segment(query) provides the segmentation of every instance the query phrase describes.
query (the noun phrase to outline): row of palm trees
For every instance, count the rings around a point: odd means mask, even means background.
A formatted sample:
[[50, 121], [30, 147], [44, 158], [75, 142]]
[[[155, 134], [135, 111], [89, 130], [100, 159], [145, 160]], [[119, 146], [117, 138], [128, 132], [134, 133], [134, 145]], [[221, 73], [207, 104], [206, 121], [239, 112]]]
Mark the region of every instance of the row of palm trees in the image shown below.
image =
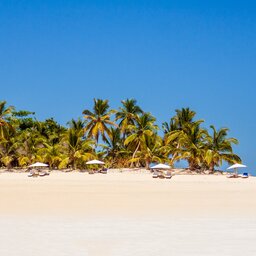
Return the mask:
[[52, 118], [41, 121], [36, 120], [35, 113], [27, 111], [16, 111], [14, 107], [10, 106], [4, 101], [0, 101], [0, 167], [24, 167], [36, 161], [47, 162], [51, 168], [63, 169], [64, 168], [81, 169], [85, 168], [85, 162], [94, 158], [103, 159], [109, 167], [144, 167], [149, 168], [150, 163], [157, 162], [166, 162], [174, 166], [175, 162], [183, 160], [187, 161], [190, 170], [203, 170], [207, 169], [212, 172], [225, 161], [229, 163], [240, 162], [239, 156], [233, 153], [232, 144], [239, 144], [236, 138], [228, 138], [228, 128], [222, 128], [218, 130], [212, 125], [209, 130], [202, 127], [203, 120], [195, 120], [196, 113], [188, 108], [177, 109], [175, 116], [171, 117], [169, 122], [163, 123], [161, 129], [156, 123], [156, 119], [151, 113], [143, 111], [138, 105], [135, 99], [129, 99], [121, 101], [121, 106], [116, 110], [110, 109], [108, 100], [94, 99], [93, 110], [85, 109], [82, 113], [84, 118], [76, 120], [72, 119], [66, 126], [61, 126]]

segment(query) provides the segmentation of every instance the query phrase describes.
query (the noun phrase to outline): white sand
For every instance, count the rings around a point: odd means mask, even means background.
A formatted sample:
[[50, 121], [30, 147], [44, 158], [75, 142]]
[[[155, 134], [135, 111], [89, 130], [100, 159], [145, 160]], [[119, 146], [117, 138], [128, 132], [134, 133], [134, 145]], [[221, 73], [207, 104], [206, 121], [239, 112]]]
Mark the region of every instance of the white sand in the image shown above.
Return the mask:
[[55, 256], [70, 255], [157, 255], [256, 255], [256, 249], [254, 245], [256, 230], [256, 178], [242, 179], [228, 179], [222, 176], [187, 176], [176, 175], [170, 180], [153, 179], [151, 175], [140, 173], [118, 173], [89, 175], [85, 173], [53, 173], [48, 177], [29, 178], [24, 174], [18, 174], [2, 173], [0, 177], [0, 255], [14, 256], [19, 255]]

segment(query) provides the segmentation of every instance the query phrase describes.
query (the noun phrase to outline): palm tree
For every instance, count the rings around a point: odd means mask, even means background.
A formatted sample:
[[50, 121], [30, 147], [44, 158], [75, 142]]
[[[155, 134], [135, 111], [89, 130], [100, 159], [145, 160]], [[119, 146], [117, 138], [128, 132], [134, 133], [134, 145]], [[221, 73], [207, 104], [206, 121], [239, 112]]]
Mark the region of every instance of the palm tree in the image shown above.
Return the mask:
[[206, 130], [200, 128], [200, 124], [203, 123], [203, 120], [194, 121], [194, 119], [196, 112], [191, 110], [188, 108], [183, 108], [180, 110], [176, 108], [176, 116], [172, 117], [169, 124], [163, 123], [165, 148], [166, 153], [172, 156], [170, 160], [171, 165], [173, 165], [175, 161], [182, 159], [188, 160], [190, 170], [199, 168], [202, 160], [202, 153], [203, 141], [206, 135]]
[[146, 142], [148, 137], [153, 136], [156, 132], [158, 128], [154, 123], [156, 119], [149, 113], [144, 113], [140, 116], [136, 116], [136, 124], [134, 125], [129, 125], [128, 128], [131, 133], [125, 140], [124, 144], [129, 146], [133, 151], [132, 159], [134, 159], [137, 152], [137, 151], [141, 150], [146, 147]]
[[79, 165], [79, 167], [83, 167], [84, 162], [95, 156], [95, 153], [93, 149], [94, 141], [86, 139], [83, 138], [84, 133], [82, 127], [81, 120], [76, 121], [72, 120], [70, 123], [70, 127], [63, 138], [62, 145], [63, 145], [63, 149], [65, 152], [65, 157], [64, 157], [59, 165], [59, 168], [64, 168], [68, 166], [69, 165], [71, 165], [73, 169], [76, 169]]
[[109, 138], [107, 139], [106, 144], [107, 156], [109, 156], [113, 158], [115, 158], [118, 154], [123, 148], [123, 141], [121, 137], [121, 133], [119, 128], [115, 128], [111, 127], [110, 130]]
[[188, 108], [182, 108], [181, 110], [177, 109], [175, 110], [176, 114], [172, 119], [174, 124], [177, 128], [177, 129], [181, 130], [188, 124], [193, 122], [193, 119], [196, 114], [196, 112], [191, 110]]
[[35, 128], [31, 128], [33, 129], [27, 129], [20, 134], [18, 138], [17, 152], [18, 152], [19, 157], [19, 161], [26, 163], [31, 163], [34, 161], [42, 161], [42, 157], [38, 154], [38, 150], [42, 148], [44, 148], [44, 144], [46, 143], [46, 138], [39, 133]]
[[83, 133], [84, 131], [84, 122], [79, 118], [78, 120], [72, 119], [72, 120], [68, 122], [68, 126], [69, 125], [71, 129], [73, 129], [78, 133]]
[[17, 140], [17, 135], [14, 129], [10, 128], [7, 125], [4, 130], [4, 136], [1, 138], [0, 143], [0, 162], [6, 166], [9, 170], [15, 164], [15, 160], [17, 160], [17, 156], [16, 151], [18, 143]]
[[103, 140], [106, 141], [106, 134], [110, 134], [109, 126], [116, 126], [116, 124], [110, 120], [111, 115], [116, 111], [112, 110], [109, 110], [109, 107], [108, 100], [96, 99], [94, 99], [94, 103], [93, 112], [87, 109], [83, 111], [84, 117], [85, 118], [87, 122], [85, 128], [85, 132], [89, 133], [88, 134], [88, 137], [93, 138], [95, 139], [98, 144], [99, 136], [101, 135]]
[[174, 120], [175, 119], [171, 118], [169, 123], [165, 122], [162, 124], [162, 128], [164, 133], [164, 135], [169, 134], [171, 131], [178, 130], [178, 127], [174, 121]]
[[207, 135], [207, 131], [199, 126], [202, 122], [201, 120], [185, 125], [187, 126], [183, 130], [179, 130], [173, 131], [168, 135], [167, 143], [174, 143], [175, 147], [174, 146], [172, 154], [175, 154], [175, 160], [185, 159], [188, 161], [189, 167], [191, 170], [200, 168], [200, 164], [203, 162], [204, 146], [205, 139]]
[[110, 132], [109, 137], [106, 141], [106, 145], [103, 145], [103, 148], [105, 153], [105, 157], [112, 167], [118, 167], [124, 163], [126, 162], [126, 157], [127, 159], [128, 152], [124, 145], [124, 141], [122, 137], [121, 136], [121, 130], [118, 128], [116, 128], [110, 127]]
[[11, 129], [13, 128], [7, 120], [6, 120], [11, 114], [14, 109], [14, 107], [12, 106], [6, 107], [6, 101], [1, 101], [0, 104], [0, 137], [2, 138], [4, 135], [4, 128], [7, 127], [11, 128]]
[[[176, 151], [175, 153], [175, 149], [179, 147], [177, 141], [168, 139], [173, 131], [178, 131], [178, 127], [176, 123], [173, 118], [171, 118], [169, 123], [166, 122], [162, 123], [162, 129], [164, 134], [163, 137], [163, 146], [165, 149], [165, 154], [168, 155], [172, 154], [173, 152], [172, 162], [172, 166], [174, 162], [175, 161], [175, 157], [177, 153]], [[170, 142], [171, 140], [171, 144]]]
[[149, 170], [150, 163], [155, 162], [164, 162], [168, 161], [168, 159], [163, 152], [163, 148], [162, 144], [163, 142], [161, 137], [156, 134], [151, 135], [153, 136], [147, 136], [146, 138], [146, 142], [143, 147], [139, 150], [137, 152], [134, 158], [131, 159], [130, 162], [139, 162]]
[[62, 160], [63, 160], [64, 156], [62, 148], [60, 144], [56, 144], [52, 145], [50, 144], [44, 143], [44, 148], [40, 148], [38, 151], [38, 155], [41, 155], [43, 162], [45, 162], [49, 164], [50, 169], [55, 168], [53, 167], [58, 167]]
[[119, 125], [120, 129], [121, 127], [121, 131], [123, 134], [125, 139], [128, 131], [128, 129], [127, 129], [129, 125], [133, 125], [135, 124], [137, 115], [139, 115], [143, 113], [142, 109], [137, 105], [137, 101], [134, 99], [125, 99], [127, 100], [122, 100], [121, 102], [123, 106], [119, 108], [119, 110], [116, 114], [116, 120], [120, 120]]
[[217, 166], [221, 166], [223, 160], [231, 164], [237, 162], [241, 162], [241, 160], [239, 156], [233, 153], [232, 144], [238, 144], [238, 140], [234, 138], [227, 138], [227, 134], [229, 130], [228, 128], [222, 128], [218, 130], [212, 125], [209, 127], [211, 128], [213, 132], [212, 136], [208, 135], [206, 138], [207, 142], [206, 143], [205, 160], [211, 172], [214, 172], [214, 167]]

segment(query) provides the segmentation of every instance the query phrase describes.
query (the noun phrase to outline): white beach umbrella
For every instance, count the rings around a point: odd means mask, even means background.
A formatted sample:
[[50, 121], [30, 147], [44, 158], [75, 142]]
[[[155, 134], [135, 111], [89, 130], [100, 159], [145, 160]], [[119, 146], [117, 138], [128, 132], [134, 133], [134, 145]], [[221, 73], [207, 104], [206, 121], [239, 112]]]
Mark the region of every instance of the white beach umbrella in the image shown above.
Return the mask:
[[92, 160], [85, 163], [88, 164], [98, 164], [102, 165], [106, 163], [103, 162], [98, 160]]
[[248, 167], [246, 165], [235, 163], [237, 164], [234, 164], [231, 166], [226, 169], [234, 169], [239, 168], [243, 168]]
[[44, 163], [38, 162], [35, 163], [28, 166], [29, 167], [48, 167], [49, 165]]
[[168, 169], [172, 168], [168, 165], [164, 164], [158, 164], [150, 168], [153, 169]]
[[246, 165], [235, 163], [237, 164], [234, 164], [227, 168], [228, 170], [233, 169], [234, 169], [237, 174], [237, 169], [240, 168], [246, 168], [247, 166]]

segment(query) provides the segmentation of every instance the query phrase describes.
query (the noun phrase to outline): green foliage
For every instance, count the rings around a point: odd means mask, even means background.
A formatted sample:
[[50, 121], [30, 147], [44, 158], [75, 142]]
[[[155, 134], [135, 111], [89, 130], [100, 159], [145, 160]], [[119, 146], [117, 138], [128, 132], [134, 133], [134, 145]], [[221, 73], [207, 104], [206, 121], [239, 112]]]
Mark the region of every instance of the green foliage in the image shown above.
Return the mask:
[[165, 162], [174, 165], [176, 161], [183, 160], [187, 161], [190, 169], [195, 169], [199, 170], [208, 169], [213, 172], [215, 168], [221, 166], [224, 161], [230, 163], [241, 162], [240, 157], [233, 152], [233, 145], [238, 143], [237, 139], [228, 137], [229, 128], [222, 128], [218, 130], [212, 125], [209, 130], [202, 127], [204, 120], [196, 120], [196, 112], [188, 108], [177, 109], [174, 116], [170, 118], [170, 122], [164, 122], [162, 126], [163, 136], [159, 136], [159, 127], [155, 124], [156, 118], [150, 113], [143, 111], [138, 105], [136, 99], [128, 99], [121, 101], [121, 106], [117, 111], [110, 109], [108, 100], [95, 99], [92, 111], [87, 109], [83, 111], [84, 119], [70, 120], [67, 127], [58, 124], [52, 117], [40, 122], [35, 117], [35, 113], [25, 110], [17, 111], [11, 106], [7, 106], [5, 101], [0, 101], [0, 166], [8, 168], [19, 167], [25, 167], [35, 161], [41, 161], [49, 164], [52, 169], [61, 169], [65, 168], [80, 169], [87, 168], [84, 162], [96, 158], [103, 159], [108, 167], [124, 167], [133, 166], [149, 168], [150, 163]]
[[108, 101], [109, 100], [95, 99], [94, 100], [93, 112], [87, 109], [83, 111], [84, 117], [87, 123], [86, 122], [85, 133], [91, 138], [93, 138], [98, 142], [100, 134], [105, 142], [107, 139], [106, 134], [110, 134], [109, 126], [117, 126], [114, 122], [110, 120], [111, 116], [116, 111], [112, 110], [109, 110], [109, 106]]
[[12, 114], [14, 117], [26, 117], [30, 115], [35, 115], [35, 112], [32, 112], [24, 110], [19, 110], [21, 111], [13, 111]]

